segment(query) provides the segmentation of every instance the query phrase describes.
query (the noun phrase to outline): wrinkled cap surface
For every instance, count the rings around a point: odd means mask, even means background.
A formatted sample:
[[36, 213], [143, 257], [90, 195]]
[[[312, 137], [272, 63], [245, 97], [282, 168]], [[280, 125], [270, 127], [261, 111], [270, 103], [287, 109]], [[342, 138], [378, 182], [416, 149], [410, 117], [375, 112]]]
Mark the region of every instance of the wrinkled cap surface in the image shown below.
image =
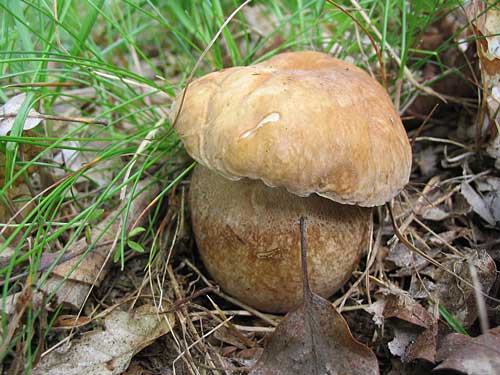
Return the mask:
[[[259, 179], [270, 187], [283, 187], [300, 197], [315, 193], [341, 203], [368, 206], [381, 205], [395, 196], [408, 183], [411, 166], [411, 150], [407, 135], [388, 95], [383, 87], [362, 70], [348, 63], [318, 52], [293, 52], [280, 54], [264, 62], [246, 67], [235, 67], [212, 73], [193, 81], [188, 87], [175, 129], [190, 155], [201, 164], [232, 180], [244, 178]], [[181, 93], [173, 108], [174, 115], [179, 111]]]

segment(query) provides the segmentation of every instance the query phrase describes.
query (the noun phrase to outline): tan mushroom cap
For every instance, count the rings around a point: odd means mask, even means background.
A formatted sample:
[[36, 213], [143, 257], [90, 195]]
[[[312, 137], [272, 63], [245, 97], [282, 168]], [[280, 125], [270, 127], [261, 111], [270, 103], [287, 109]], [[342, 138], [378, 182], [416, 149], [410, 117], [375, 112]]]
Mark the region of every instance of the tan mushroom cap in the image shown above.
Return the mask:
[[[411, 148], [404, 128], [385, 89], [362, 70], [348, 63], [318, 52], [295, 52], [280, 54], [266, 61], [252, 66], [231, 68], [209, 74], [194, 81], [188, 87], [182, 109], [177, 120], [176, 129], [188, 152], [195, 160], [232, 180], [243, 178], [260, 179], [270, 187], [284, 187], [295, 195], [306, 196], [315, 193], [341, 203], [369, 206], [381, 205], [395, 196], [408, 183], [411, 166]], [[174, 104], [173, 114], [177, 112], [180, 100]]]

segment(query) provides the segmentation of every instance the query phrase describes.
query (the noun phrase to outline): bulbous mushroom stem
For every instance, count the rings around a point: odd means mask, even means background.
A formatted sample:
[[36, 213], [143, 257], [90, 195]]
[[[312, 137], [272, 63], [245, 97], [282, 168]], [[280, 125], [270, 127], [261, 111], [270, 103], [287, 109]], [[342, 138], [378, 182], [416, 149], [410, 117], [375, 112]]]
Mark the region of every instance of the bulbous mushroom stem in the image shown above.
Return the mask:
[[339, 204], [324, 198], [314, 195], [305, 198], [294, 195], [281, 188], [269, 188], [259, 181], [246, 179], [232, 182], [201, 166], [197, 166], [193, 174], [190, 193], [190, 205], [195, 238], [204, 264], [215, 281], [228, 293], [253, 307], [267, 312], [282, 313], [289, 311], [300, 303], [302, 298], [302, 279], [300, 249], [300, 232], [297, 224], [301, 216], [307, 217], [308, 258], [311, 290], [326, 298], [330, 296], [344, 284], [358, 264], [367, 242], [371, 217], [369, 208]]

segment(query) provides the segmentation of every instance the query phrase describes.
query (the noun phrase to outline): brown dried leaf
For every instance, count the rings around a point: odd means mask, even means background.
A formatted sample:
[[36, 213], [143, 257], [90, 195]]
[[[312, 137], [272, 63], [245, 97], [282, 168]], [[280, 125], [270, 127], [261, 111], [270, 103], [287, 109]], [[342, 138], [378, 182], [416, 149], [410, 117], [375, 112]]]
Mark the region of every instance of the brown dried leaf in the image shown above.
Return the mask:
[[[473, 288], [460, 281], [454, 276], [447, 272], [441, 269], [435, 269], [432, 276], [436, 283], [434, 291], [434, 299], [439, 301], [454, 317], [459, 323], [465, 327], [470, 327], [476, 319], [478, 314], [476, 300]], [[443, 266], [448, 269], [452, 270], [470, 283], [473, 281], [470, 276], [469, 263], [473, 265], [476, 269], [482, 292], [488, 293], [496, 279], [497, 271], [495, 262], [485, 250], [471, 250], [463, 249], [467, 252], [463, 258], [459, 257], [451, 256], [442, 262]]]
[[246, 343], [236, 334], [235, 334], [234, 330], [223, 326], [214, 332], [213, 337], [222, 342], [233, 346], [238, 349], [242, 350], [247, 348]]
[[496, 327], [481, 335], [474, 338], [456, 333], [449, 334], [444, 340], [438, 352], [438, 360], [445, 361], [434, 369], [436, 370], [452, 370], [461, 372], [468, 375], [500, 374], [500, 327]]
[[497, 7], [487, 5], [487, 3], [481, 0], [474, 0], [466, 10], [467, 15], [472, 22], [477, 33], [485, 38], [478, 38], [477, 41], [479, 44], [479, 55], [482, 66], [486, 74], [488, 88], [492, 88], [494, 84], [498, 83], [498, 74], [500, 74], [500, 37], [498, 33], [500, 29], [500, 11]]
[[378, 374], [378, 364], [375, 356], [370, 349], [353, 338], [345, 321], [330, 302], [310, 292], [309, 301], [304, 303], [297, 309], [288, 314], [276, 329], [257, 364], [252, 371], [251, 375], [276, 375], [309, 374], [313, 375], [334, 374]]
[[422, 275], [419, 278], [415, 273], [411, 278], [410, 287], [408, 293], [412, 298], [416, 299], [421, 299], [428, 298], [430, 294], [435, 290], [435, 283]]
[[106, 317], [104, 323], [105, 331], [93, 331], [86, 335], [79, 341], [72, 344], [65, 352], [53, 351], [41, 360], [33, 371], [33, 375], [61, 375], [84, 374], [91, 375], [95, 374], [104, 375], [120, 374], [127, 368], [130, 361], [135, 354], [152, 343], [171, 329], [175, 321], [171, 314], [163, 314], [159, 316], [155, 307], [148, 305], [143, 305], [133, 312], [128, 312], [115, 310]]
[[[79, 261], [78, 257], [74, 257], [54, 268], [53, 274], [63, 277], [69, 274], [70, 279], [79, 281], [90, 284], [94, 283], [98, 286], [105, 276], [105, 272], [102, 272], [98, 280], [96, 280], [96, 276], [108, 256], [111, 241], [120, 229], [120, 220], [116, 220], [107, 230], [94, 250], [77, 265]], [[150, 180], [147, 179], [140, 182], [137, 187], [137, 191], [142, 191], [133, 201], [130, 208], [129, 217], [129, 222], [125, 224], [128, 232], [132, 229], [132, 225], [135, 224], [135, 219], [140, 217], [140, 215], [150, 202], [152, 198], [157, 195], [159, 188], [157, 184], [150, 184]], [[91, 239], [99, 236], [109, 223], [109, 221], [119, 213], [120, 207], [110, 213], [106, 219], [92, 230]], [[81, 239], [74, 244], [69, 253], [80, 254], [88, 247], [86, 239]], [[78, 266], [71, 274], [72, 268], [76, 265]], [[144, 221], [148, 216], [143, 216]], [[149, 186], [146, 190], [143, 188]], [[141, 225], [142, 221], [137, 224]]]
[[438, 336], [438, 324], [437, 319], [432, 325], [423, 332], [417, 336], [416, 340], [408, 348], [406, 354], [406, 360], [409, 362], [413, 361], [417, 359], [423, 359], [429, 362], [434, 363], [436, 360], [436, 352]]
[[313, 293], [309, 288], [306, 263], [305, 223], [301, 218], [301, 247], [304, 283], [304, 299], [302, 304], [296, 309], [288, 313], [278, 326], [268, 342], [261, 357], [250, 373], [252, 375], [302, 375], [349, 374], [353, 375], [360, 374], [366, 375], [379, 374], [378, 363], [374, 354], [370, 349], [353, 338], [346, 322], [330, 302]]
[[437, 311], [433, 314], [426, 309], [405, 292], [396, 288], [391, 288], [380, 291], [385, 294], [383, 315], [384, 319], [390, 319], [390, 324], [394, 330], [394, 339], [388, 343], [388, 347], [392, 355], [400, 357], [403, 362], [410, 362], [416, 359], [424, 359], [430, 362], [435, 362], [437, 338], [437, 330], [438, 326]]
[[283, 31], [280, 31], [280, 21], [273, 13], [269, 12], [265, 5], [256, 3], [251, 6], [247, 6], [242, 9], [242, 13], [248, 25], [253, 31], [250, 36], [254, 44], [257, 43], [264, 39], [264, 48], [259, 52], [259, 56], [281, 45], [286, 41], [283, 36], [283, 32], [286, 34], [289, 27], [288, 25], [282, 25]]
[[432, 314], [430, 313], [423, 307], [409, 296], [402, 294], [398, 295], [390, 295], [386, 297], [386, 302], [384, 312], [384, 319], [392, 318], [396, 318], [416, 326], [424, 328], [429, 328], [435, 320]]
[[430, 206], [432, 207], [427, 207], [422, 210], [421, 215], [424, 219], [434, 221], [441, 221], [449, 217], [451, 215], [440, 207], [434, 207]]

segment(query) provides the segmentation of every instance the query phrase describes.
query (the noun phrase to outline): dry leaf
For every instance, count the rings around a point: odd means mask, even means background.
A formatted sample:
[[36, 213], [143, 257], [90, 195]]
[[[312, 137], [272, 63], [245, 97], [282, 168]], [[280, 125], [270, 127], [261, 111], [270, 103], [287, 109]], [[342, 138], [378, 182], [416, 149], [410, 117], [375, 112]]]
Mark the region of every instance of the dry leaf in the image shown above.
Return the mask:
[[434, 291], [436, 287], [435, 283], [422, 275], [418, 276], [415, 273], [411, 278], [410, 287], [408, 292], [411, 297], [415, 299], [423, 299], [428, 298], [430, 294]]
[[283, 27], [283, 31], [280, 31], [280, 22], [273, 13], [268, 11], [267, 7], [263, 4], [258, 4], [258, 3], [251, 6], [247, 6], [242, 9], [242, 13], [248, 25], [253, 31], [250, 36], [253, 41], [256, 45], [261, 40], [265, 38], [270, 38], [265, 41], [264, 46], [259, 53], [259, 56], [279, 46], [285, 42], [283, 34], [288, 32], [289, 26], [285, 24]]
[[444, 340], [438, 352], [438, 360], [445, 361], [435, 368], [435, 370], [454, 370], [469, 375], [477, 375], [500, 374], [500, 327], [496, 327], [481, 335], [474, 338], [456, 333], [449, 334]]
[[[26, 97], [27, 96], [23, 93], [15, 96], [9, 99], [0, 109], [0, 136], [5, 136], [10, 132], [15, 121], [15, 116], [6, 117], [6, 115], [16, 115], [19, 111]], [[37, 126], [42, 120], [32, 116], [36, 116], [41, 115], [36, 111], [32, 109], [29, 112], [22, 130], [28, 130], [33, 128]]]
[[393, 340], [388, 343], [388, 347], [390, 351], [393, 356], [401, 357], [402, 361], [406, 362], [405, 358], [407, 350], [410, 346], [415, 341], [417, 337], [417, 333], [415, 331], [403, 328], [399, 328], [395, 327], [394, 330], [394, 336]]
[[[435, 269], [432, 274], [432, 278], [435, 280], [434, 299], [440, 302], [454, 317], [459, 323], [465, 327], [470, 327], [476, 319], [478, 313], [476, 300], [473, 288], [457, 279], [456, 277], [441, 269]], [[470, 250], [464, 249], [467, 253], [465, 257], [458, 257], [450, 256], [442, 262], [443, 266], [447, 269], [452, 270], [470, 283], [472, 282], [469, 269], [469, 263], [473, 265], [476, 269], [482, 292], [488, 293], [496, 279], [497, 273], [495, 262], [485, 250]]]
[[247, 348], [246, 343], [242, 340], [243, 339], [236, 334], [234, 327], [233, 329], [223, 326], [214, 332], [213, 337], [222, 342], [230, 345], [238, 349], [242, 350]]
[[500, 178], [496, 177], [487, 177], [486, 179], [477, 181], [478, 189], [484, 197], [485, 203], [496, 221], [500, 221]]
[[461, 187], [461, 193], [465, 198], [475, 212], [484, 220], [491, 225], [495, 225], [496, 221], [489, 207], [483, 198], [466, 182], [462, 182]]
[[432, 314], [430, 313], [423, 307], [409, 296], [405, 294], [396, 295], [392, 294], [386, 297], [386, 302], [383, 315], [385, 319], [392, 318], [396, 318], [416, 326], [423, 328], [429, 328], [435, 320]]
[[380, 327], [383, 325], [384, 321], [383, 310], [384, 312], [386, 302], [385, 299], [380, 299], [375, 302], [369, 305], [368, 307], [364, 308], [365, 311], [373, 315], [372, 319], [374, 322], [376, 326]]
[[330, 302], [313, 293], [309, 288], [306, 263], [305, 223], [301, 218], [301, 248], [304, 285], [304, 299], [302, 304], [296, 309], [288, 313], [278, 326], [270, 338], [261, 357], [250, 373], [252, 375], [303, 375], [348, 374], [352, 375], [359, 374], [367, 375], [372, 374], [379, 374], [378, 363], [374, 354], [370, 349], [353, 338], [346, 322]]
[[[457, 7], [441, 17], [437, 17], [435, 22], [424, 28], [418, 50], [423, 51], [437, 51], [436, 61], [428, 60], [421, 70], [423, 80], [428, 82], [435, 91], [442, 94], [463, 98], [477, 97], [474, 88], [469, 81], [473, 80], [474, 72], [474, 63], [470, 58], [475, 52], [473, 48], [469, 48], [471, 43], [467, 43], [466, 35], [460, 31], [466, 28], [467, 22], [460, 7]], [[436, 116], [454, 109], [437, 98], [438, 97], [421, 94], [413, 102], [407, 112], [418, 116], [423, 120], [433, 109], [437, 104]], [[440, 48], [448, 39], [456, 42], [449, 48]], [[429, 177], [433, 175], [431, 171], [421, 170], [423, 174], [430, 173]], [[419, 153], [414, 153], [418, 166]], [[442, 76], [442, 69], [446, 70], [449, 74]], [[422, 57], [424, 54], [414, 53], [415, 57]]]
[[410, 362], [416, 359], [424, 359], [430, 362], [434, 362], [436, 354], [437, 334], [438, 323], [437, 312], [434, 315], [428, 311], [405, 292], [395, 288], [391, 290], [384, 290], [385, 294], [384, 299], [385, 303], [383, 315], [385, 319], [391, 319], [390, 323], [393, 327], [394, 331], [394, 339], [388, 345], [391, 354], [400, 357], [403, 362]]
[[441, 221], [449, 217], [450, 214], [441, 208], [439, 207], [434, 207], [430, 206], [432, 207], [427, 207], [422, 210], [421, 215], [423, 219], [434, 221]]
[[413, 361], [417, 359], [423, 359], [429, 362], [434, 363], [436, 360], [437, 351], [438, 329], [438, 324], [437, 319], [432, 325], [423, 332], [417, 336], [414, 342], [408, 347], [405, 358], [409, 362]]
[[[429, 264], [429, 261], [414, 252], [409, 250], [405, 245], [399, 243], [391, 249], [385, 258], [386, 261], [392, 262], [395, 266], [399, 268], [396, 272], [392, 273], [398, 277], [405, 276], [409, 276], [413, 274], [415, 270], [419, 270], [423, 268]], [[437, 253], [437, 249], [427, 253], [429, 256], [433, 256]]]
[[[80, 141], [66, 141], [62, 142], [63, 148], [55, 151], [52, 162], [65, 167], [63, 168], [52, 168], [51, 173], [55, 179], [64, 177], [68, 170], [77, 171], [81, 169], [84, 165], [92, 162], [95, 158], [96, 154], [92, 151], [86, 151], [78, 150], [79, 148], [100, 149], [105, 149], [108, 145], [108, 141], [92, 140], [82, 140]], [[110, 158], [102, 161], [96, 166], [85, 171], [84, 175], [81, 176], [78, 181], [81, 182], [90, 180], [94, 183], [101, 187], [106, 186], [111, 182], [114, 176], [114, 172], [117, 168], [121, 168], [120, 161], [114, 158]], [[68, 132], [72, 123], [62, 125], [56, 124], [53, 130], [55, 132]], [[99, 133], [101, 137], [111, 136], [106, 130]], [[76, 149], [66, 149], [63, 147], [74, 148]]]
[[119, 374], [126, 370], [133, 356], [138, 352], [151, 344], [158, 338], [170, 331], [174, 323], [174, 316], [163, 314], [158, 316], [156, 308], [149, 305], [144, 305], [132, 312], [128, 312], [115, 310], [106, 317], [104, 321], [105, 331], [93, 331], [87, 334], [79, 341], [73, 343], [65, 352], [55, 351], [42, 358], [33, 371], [33, 375], [70, 375], [74, 374], [101, 375]]

